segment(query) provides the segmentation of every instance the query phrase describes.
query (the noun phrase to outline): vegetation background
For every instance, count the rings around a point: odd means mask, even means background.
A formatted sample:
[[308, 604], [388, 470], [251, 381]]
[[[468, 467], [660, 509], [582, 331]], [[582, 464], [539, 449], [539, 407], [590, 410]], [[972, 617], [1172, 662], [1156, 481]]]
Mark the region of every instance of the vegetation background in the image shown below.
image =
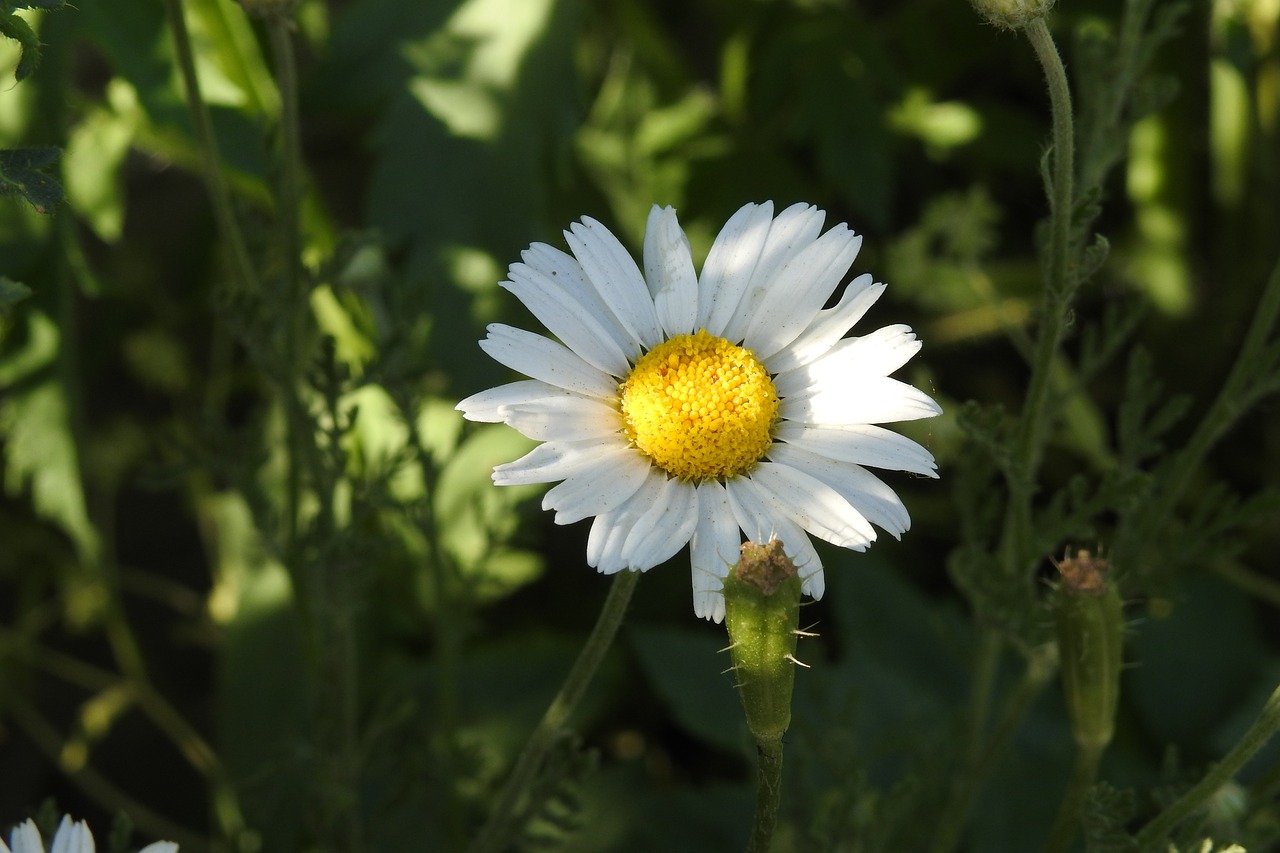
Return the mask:
[[[941, 482], [890, 475], [914, 519], [911, 534], [858, 555], [827, 550], [828, 595], [802, 613], [820, 636], [803, 640], [778, 850], [1037, 850], [1062, 798], [1074, 749], [1052, 668], [1051, 558], [1126, 542], [1135, 557], [1117, 568], [1130, 619], [1118, 728], [1089, 814], [1090, 849], [1109, 849], [1230, 749], [1280, 679], [1280, 429], [1274, 344], [1206, 453], [1180, 457], [1232, 368], [1280, 245], [1280, 2], [1062, 0], [1050, 19], [1078, 95], [1082, 196], [1080, 221], [1108, 238], [1111, 257], [1080, 289], [1056, 371], [1059, 403], [1034, 498], [1039, 563], [1031, 584], [1000, 585], [981, 569], [1004, 507], [1001, 424], [1021, 409], [1040, 292], [1035, 230], [1046, 211], [1040, 165], [1050, 126], [1043, 77], [1025, 38], [987, 25], [962, 0], [303, 0], [290, 27], [263, 23], [229, 0], [90, 0], [67, 6], [13, 2], [39, 42], [0, 41], [0, 150], [61, 148], [61, 156], [5, 155], [0, 237], [0, 827], [9, 828], [51, 798], [107, 836], [116, 814], [127, 813], [140, 834], [199, 850], [462, 850], [591, 626], [608, 583], [584, 565], [585, 524], [557, 528], [538, 509], [539, 489], [494, 489], [487, 472], [526, 445], [508, 428], [464, 426], [453, 403], [508, 376], [475, 346], [492, 320], [533, 325], [497, 283], [530, 241], [563, 245], [558, 231], [584, 214], [600, 219], [638, 253], [650, 204], [675, 205], [700, 261], [727, 216], [747, 201], [813, 202], [867, 237], [856, 267], [891, 285], [862, 327], [909, 322], [926, 344], [904, 377], [938, 397], [948, 414], [904, 429], [938, 456]], [[619, 641], [540, 785], [521, 841], [529, 850], [610, 851], [738, 850], [751, 824], [753, 760], [717, 626], [696, 621], [680, 557], [644, 577]], [[1192, 833], [1267, 849], [1280, 835], [1280, 750], [1267, 749], [1214, 798]], [[232, 208], [215, 205], [173, 23], [180, 7]], [[1166, 481], [1166, 461], [1189, 477], [1160, 526], [1125, 527]], [[248, 235], [239, 253], [217, 226], [228, 214]], [[943, 816], [964, 828], [940, 843]], [[1108, 92], [1134, 95], [1108, 114]]]

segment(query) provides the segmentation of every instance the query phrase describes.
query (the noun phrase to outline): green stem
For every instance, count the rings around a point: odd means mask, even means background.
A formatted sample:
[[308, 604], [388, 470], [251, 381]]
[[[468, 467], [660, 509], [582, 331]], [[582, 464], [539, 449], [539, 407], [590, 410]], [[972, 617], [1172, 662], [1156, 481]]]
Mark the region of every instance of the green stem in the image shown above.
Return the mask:
[[106, 811], [128, 814], [131, 820], [147, 834], [177, 842], [184, 853], [225, 853], [227, 847], [219, 842], [210, 842], [204, 834], [189, 829], [172, 821], [130, 796], [87, 763], [68, 764], [64, 759], [65, 753], [63, 739], [56, 729], [31, 705], [17, 691], [6, 699], [6, 708], [11, 718], [52, 765], [59, 767], [66, 777]]
[[1045, 279], [1040, 309], [1039, 327], [1025, 406], [1014, 439], [1014, 452], [1008, 476], [1010, 491], [1004, 543], [1004, 566], [1011, 580], [1025, 574], [1031, 535], [1031, 500], [1045, 438], [1050, 422], [1054, 363], [1061, 344], [1074, 287], [1067, 274], [1074, 195], [1074, 129], [1071, 97], [1065, 69], [1043, 17], [1027, 24], [1024, 30], [1043, 68], [1050, 101], [1052, 120], [1052, 176], [1048, 188], [1050, 240], [1044, 266]]
[[1254, 756], [1280, 728], [1280, 687], [1272, 694], [1255, 722], [1223, 760], [1213, 767], [1195, 786], [1146, 825], [1136, 836], [1137, 849], [1141, 851], [1162, 849], [1166, 837], [1176, 826], [1202, 806]]
[[[999, 716], [989, 736], [984, 734], [986, 710], [995, 675], [994, 668], [975, 677], [975, 689], [970, 701], [974, 702], [967, 740], [969, 747], [964, 765], [953, 781], [949, 798], [937, 823], [931, 848], [932, 853], [948, 853], [958, 847], [965, 821], [987, 778], [1001, 759], [1034, 701], [1054, 674], [1056, 668], [1052, 655], [1037, 652], [1029, 658], [1023, 677], [1008, 693]], [[998, 634], [989, 630], [988, 637], [996, 642], [992, 645], [984, 637], [984, 647], [979, 653], [984, 658], [993, 655], [993, 660], [998, 662], [1000, 647]], [[978, 684], [988, 683], [979, 695]], [[976, 706], [980, 694], [982, 703]]]
[[1141, 542], [1158, 535], [1166, 519], [1187, 488], [1194, 473], [1209, 450], [1253, 401], [1244, 399], [1247, 384], [1264, 352], [1280, 312], [1280, 259], [1269, 278], [1235, 362], [1212, 405], [1198, 424], [1193, 434], [1172, 465], [1172, 472], [1146, 506], [1142, 514], [1136, 539]]
[[278, 227], [286, 311], [284, 383], [282, 390], [287, 418], [289, 459], [286, 483], [286, 539], [290, 565], [294, 565], [298, 533], [303, 457], [312, 450], [306, 415], [296, 397], [298, 380], [302, 373], [302, 343], [306, 330], [306, 308], [300, 273], [299, 229], [301, 198], [300, 168], [301, 158], [298, 100], [299, 91], [296, 64], [291, 34], [292, 21], [286, 14], [270, 14], [265, 22], [273, 57], [277, 87], [281, 98], [279, 168]]
[[497, 853], [505, 848], [517, 830], [528, 806], [524, 801], [546, 756], [582, 699], [620, 626], [639, 578], [640, 572], [622, 571], [615, 577], [596, 623], [568, 676], [529, 739], [502, 791], [490, 819], [469, 849], [469, 853]]
[[758, 758], [756, 807], [752, 831], [747, 848], [747, 853], [768, 853], [776, 824], [781, 800], [783, 757], [783, 746], [781, 738], [759, 740], [757, 744]]
[[1045, 846], [1044, 853], [1066, 853], [1080, 830], [1082, 808], [1086, 794], [1096, 779], [1103, 749], [1100, 745], [1082, 745], [1077, 748], [1073, 772]]
[[181, 0], [164, 0], [166, 11], [176, 50], [179, 69], [183, 79], [185, 96], [203, 166], [203, 170], [219, 229], [228, 246], [232, 274], [242, 288], [255, 293], [261, 291], [247, 248], [243, 234], [235, 217], [229, 189], [221, 170], [221, 160], [208, 108], [202, 96], [189, 34], [186, 25]]
[[[437, 668], [435, 696], [435, 729], [439, 733], [437, 763], [440, 779], [455, 779], [458, 760], [455, 735], [459, 718], [458, 702], [460, 665], [465, 639], [466, 609], [470, 603], [465, 596], [454, 592], [466, 586], [456, 583], [457, 573], [451, 558], [441, 544], [438, 525], [432, 508], [436, 505], [437, 465], [428, 449], [414, 405], [404, 394], [396, 394], [395, 399], [403, 420], [408, 427], [424, 485], [424, 496], [417, 517], [418, 525], [428, 545], [432, 587], [436, 598], [433, 622]], [[455, 786], [446, 786], [444, 809], [449, 849], [461, 849], [465, 830], [462, 820], [464, 810], [457, 807]]]
[[1234, 560], [1219, 560], [1211, 566], [1211, 570], [1238, 588], [1273, 607], [1280, 608], [1280, 583], [1248, 569]]

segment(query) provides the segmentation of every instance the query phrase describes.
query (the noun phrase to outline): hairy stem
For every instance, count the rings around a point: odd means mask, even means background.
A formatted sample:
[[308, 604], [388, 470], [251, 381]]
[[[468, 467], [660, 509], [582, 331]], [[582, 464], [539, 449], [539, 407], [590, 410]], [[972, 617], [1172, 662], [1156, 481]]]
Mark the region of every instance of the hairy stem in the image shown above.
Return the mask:
[[641, 573], [623, 570], [615, 577], [596, 623], [568, 676], [530, 737], [502, 791], [490, 819], [469, 849], [470, 853], [496, 853], [504, 849], [518, 829], [528, 805], [525, 800], [547, 754], [582, 699], [620, 626]]
[[1269, 698], [1258, 718], [1233, 749], [1190, 790], [1148, 823], [1136, 836], [1137, 849], [1141, 851], [1164, 849], [1165, 837], [1180, 823], [1201, 807], [1251, 759], [1280, 728], [1280, 687]]
[[1044, 853], [1067, 853], [1080, 830], [1082, 809], [1086, 793], [1096, 780], [1103, 749], [1100, 745], [1080, 745], [1076, 752], [1073, 772], [1045, 846]]
[[781, 738], [763, 739], [757, 742], [758, 759], [756, 805], [752, 831], [747, 848], [747, 853], [768, 853], [776, 824], [781, 801], [783, 757], [783, 746]]

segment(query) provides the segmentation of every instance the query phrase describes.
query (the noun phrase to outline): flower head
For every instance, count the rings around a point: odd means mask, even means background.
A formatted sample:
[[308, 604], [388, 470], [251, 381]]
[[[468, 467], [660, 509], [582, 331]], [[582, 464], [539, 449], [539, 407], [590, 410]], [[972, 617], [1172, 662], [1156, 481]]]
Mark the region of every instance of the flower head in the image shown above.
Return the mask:
[[888, 326], [861, 337], [843, 337], [885, 289], [865, 273], [849, 283], [834, 305], [825, 308], [857, 254], [862, 240], [842, 223], [823, 233], [824, 212], [799, 203], [774, 216], [772, 203], [745, 205], [723, 226], [699, 275], [673, 208], [653, 208], [647, 221], [642, 271], [611, 232], [588, 217], [564, 233], [572, 254], [535, 242], [502, 282], [559, 340], [494, 323], [480, 345], [491, 357], [531, 378], [484, 391], [457, 404], [469, 420], [506, 423], [541, 444], [524, 457], [496, 467], [492, 479], [500, 485], [558, 482], [542, 500], [561, 525], [594, 516], [587, 547], [588, 563], [603, 573], [650, 569], [690, 544], [695, 613], [718, 622], [724, 618], [723, 579], [738, 559], [742, 533], [757, 543], [779, 538], [798, 569], [805, 593], [819, 599], [825, 588], [822, 564], [807, 534], [859, 551], [876, 539], [873, 523], [896, 537], [910, 526], [902, 501], [867, 466], [936, 476], [934, 459], [923, 447], [876, 424], [935, 416], [942, 410], [925, 393], [888, 376], [919, 350], [920, 344], [907, 326]]
[[[73, 822], [70, 816], [64, 815], [52, 841], [49, 853], [95, 853], [95, 844], [92, 834], [84, 821]], [[45, 853], [45, 847], [40, 833], [33, 820], [29, 819], [13, 829], [8, 846], [0, 838], [0, 853]], [[178, 853], [178, 844], [165, 841], [149, 844], [138, 853]]]

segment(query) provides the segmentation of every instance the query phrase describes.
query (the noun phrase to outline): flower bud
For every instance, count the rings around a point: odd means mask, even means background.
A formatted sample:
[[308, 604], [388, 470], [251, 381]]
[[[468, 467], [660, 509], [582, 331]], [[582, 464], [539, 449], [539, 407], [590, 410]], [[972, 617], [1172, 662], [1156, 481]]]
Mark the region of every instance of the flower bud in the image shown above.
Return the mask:
[[726, 610], [725, 623], [731, 642], [730, 651], [749, 729], [757, 741], [778, 741], [790, 725], [801, 586], [795, 565], [785, 554], [781, 542], [775, 539], [764, 545], [749, 542], [743, 543], [741, 559], [724, 582]]
[[1112, 739], [1119, 693], [1124, 623], [1121, 600], [1115, 584], [1108, 579], [1109, 561], [1081, 551], [1057, 564], [1062, 577], [1053, 602], [1060, 657], [1062, 683], [1074, 739], [1082, 749], [1102, 750]]
[[971, 0], [974, 9], [989, 22], [999, 27], [1007, 29], [1019, 29], [1034, 20], [1046, 16], [1054, 4], [1055, 0]]

